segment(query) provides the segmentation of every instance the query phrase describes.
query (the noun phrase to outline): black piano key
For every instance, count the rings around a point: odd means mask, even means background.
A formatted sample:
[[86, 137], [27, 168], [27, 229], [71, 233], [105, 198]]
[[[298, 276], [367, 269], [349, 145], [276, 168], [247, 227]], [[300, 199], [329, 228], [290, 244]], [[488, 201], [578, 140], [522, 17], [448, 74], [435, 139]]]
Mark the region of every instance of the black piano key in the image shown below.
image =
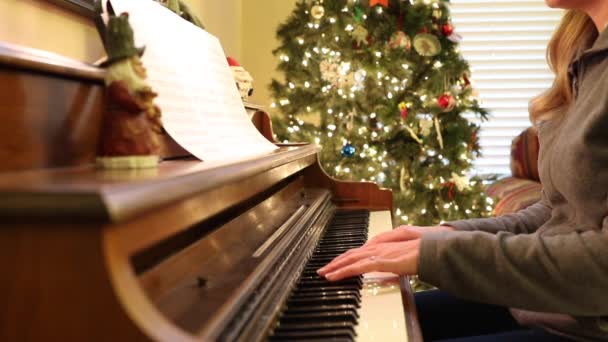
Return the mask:
[[304, 340], [311, 341], [319, 341], [320, 339], [324, 339], [328, 341], [336, 341], [336, 338], [339, 338], [345, 341], [354, 341], [355, 335], [353, 331], [349, 329], [336, 329], [334, 330], [303, 331], [281, 332], [276, 334], [270, 339], [273, 341], [300, 341]]
[[354, 341], [355, 335], [354, 329], [358, 319], [358, 310], [361, 302], [362, 276], [355, 277], [336, 282], [330, 282], [318, 275], [316, 271], [343, 253], [351, 249], [360, 247], [367, 241], [367, 229], [369, 221], [369, 212], [364, 210], [355, 211], [337, 211], [326, 228], [324, 233], [304, 268], [296, 285], [286, 303], [282, 313], [279, 318], [275, 329], [269, 337], [270, 341]]
[[356, 295], [352, 293], [345, 292], [341, 293], [318, 293], [315, 297], [312, 293], [308, 292], [306, 294], [302, 293], [294, 293], [290, 298], [291, 303], [302, 301], [304, 302], [309, 301], [314, 301], [321, 300], [319, 301], [335, 299], [340, 300], [352, 300], [356, 302], [360, 302], [360, 296]]
[[344, 245], [353, 244], [357, 243], [362, 244], [367, 240], [365, 237], [334, 237], [330, 239], [326, 239], [320, 242], [320, 246], [333, 244], [336, 245]]
[[357, 315], [352, 312], [348, 310], [346, 311], [315, 312], [306, 313], [302, 312], [298, 313], [284, 313], [281, 319], [281, 324], [289, 323], [312, 322], [349, 322], [353, 324], [357, 322]]
[[[298, 283], [302, 286], [325, 286], [329, 285], [334, 284], [334, 283], [324, 279], [320, 278], [321, 279], [312, 279], [314, 280], [307, 279], [303, 279]], [[349, 279], [341, 280], [341, 281], [336, 283], [336, 284], [345, 285], [357, 285], [361, 286], [363, 281], [359, 278], [347, 278]]]
[[313, 287], [305, 287], [299, 286], [294, 289], [294, 292], [305, 292], [310, 291], [312, 292], [321, 290], [322, 291], [343, 290], [345, 290], [360, 291], [361, 287], [362, 286], [354, 285], [334, 285], [336, 286], [329, 285], [331, 286]]
[[322, 330], [335, 329], [348, 329], [354, 331], [354, 324], [345, 322], [303, 322], [299, 323], [288, 323], [282, 324], [275, 329], [276, 333], [295, 331]]
[[295, 292], [292, 298], [316, 298], [320, 297], [339, 296], [352, 296], [357, 298], [358, 301], [362, 297], [358, 291], [349, 291], [337, 290], [335, 291], [310, 292], [309, 291]]
[[323, 304], [325, 305], [311, 306], [294, 306], [285, 308], [291, 313], [309, 313], [324, 312], [349, 311], [353, 313], [358, 318], [358, 307], [354, 305], [346, 304], [329, 305]]
[[308, 298], [292, 298], [288, 299], [287, 305], [294, 306], [311, 306], [327, 304], [330, 305], [334, 304], [341, 305], [341, 304], [354, 305], [358, 307], [360, 306], [360, 300], [353, 296], [326, 296], [328, 297]]

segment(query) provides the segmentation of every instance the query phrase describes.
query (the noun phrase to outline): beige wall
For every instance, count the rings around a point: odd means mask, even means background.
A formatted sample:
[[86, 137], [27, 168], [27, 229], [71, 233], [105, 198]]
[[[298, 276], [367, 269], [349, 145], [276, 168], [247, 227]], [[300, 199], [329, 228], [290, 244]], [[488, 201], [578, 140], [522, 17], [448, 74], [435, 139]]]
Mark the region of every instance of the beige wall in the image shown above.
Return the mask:
[[[95, 27], [88, 19], [43, 0], [0, 0], [0, 41], [46, 50], [76, 59], [91, 62], [97, 60], [102, 54], [102, 47]], [[208, 30], [221, 39], [228, 54], [241, 58], [241, 0], [184, 0], [189, 4], [193, 11], [199, 15], [207, 26]]]
[[[285, 20], [294, 7], [297, 0], [185, 0], [195, 13], [199, 15], [209, 31], [220, 39], [227, 54], [236, 58], [254, 77], [256, 90], [252, 101], [267, 106], [271, 103], [268, 88], [272, 77], [279, 77], [275, 72], [276, 61], [271, 52], [278, 45], [275, 36], [278, 25]], [[0, 41], [23, 45], [50, 51], [76, 59], [91, 62], [97, 60], [102, 54], [101, 44], [93, 24], [83, 17], [43, 0], [0, 0]]]
[[[243, 59], [242, 41], [243, 7], [242, 0], [189, 0], [192, 5], [193, 9], [196, 8], [208, 32], [211, 33], [219, 38], [227, 55], [233, 57], [239, 61]], [[254, 2], [260, 0], [250, 0]]]
[[296, 0], [242, 0], [243, 4], [243, 24], [242, 45], [243, 57], [242, 64], [253, 76], [255, 83], [255, 91], [252, 101], [268, 108], [271, 102], [270, 95], [268, 87], [273, 77], [280, 77], [275, 70], [278, 61], [271, 53], [278, 45], [276, 38], [276, 31], [279, 24], [285, 21], [295, 6]]
[[23, 45], [53, 52], [76, 59], [87, 61], [94, 61], [102, 55], [102, 47], [94, 26], [83, 17], [75, 14], [42, 0], [0, 0], [0, 41]]

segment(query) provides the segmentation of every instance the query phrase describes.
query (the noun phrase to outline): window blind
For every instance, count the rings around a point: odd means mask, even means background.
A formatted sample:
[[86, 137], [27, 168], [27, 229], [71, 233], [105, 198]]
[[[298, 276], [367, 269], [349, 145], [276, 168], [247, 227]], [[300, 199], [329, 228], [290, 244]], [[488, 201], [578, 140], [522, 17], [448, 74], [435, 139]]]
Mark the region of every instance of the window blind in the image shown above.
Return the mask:
[[[451, 5], [452, 20], [457, 33], [464, 36], [460, 48], [464, 58], [470, 63], [472, 78], [483, 106], [491, 111], [490, 121], [481, 123], [480, 142], [483, 156], [475, 161], [475, 173], [510, 174], [510, 145], [513, 138], [530, 125], [528, 110], [529, 101], [551, 85], [553, 76], [548, 67], [545, 58], [546, 46], [562, 15], [563, 11], [548, 8], [542, 0], [452, 0]], [[468, 119], [476, 120], [471, 114]]]

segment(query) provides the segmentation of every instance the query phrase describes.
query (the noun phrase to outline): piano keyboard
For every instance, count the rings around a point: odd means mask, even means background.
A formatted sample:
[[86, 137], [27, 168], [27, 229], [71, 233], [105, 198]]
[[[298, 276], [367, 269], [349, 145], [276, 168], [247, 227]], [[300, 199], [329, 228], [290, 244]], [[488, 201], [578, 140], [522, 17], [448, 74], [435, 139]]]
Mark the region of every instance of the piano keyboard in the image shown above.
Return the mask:
[[320, 341], [355, 341], [355, 327], [358, 321], [358, 310], [361, 301], [362, 277], [347, 279], [336, 283], [332, 283], [317, 275], [316, 270], [325, 265], [339, 255], [350, 249], [362, 246], [368, 238], [369, 211], [337, 211], [327, 227], [312, 256], [309, 260], [296, 286], [289, 297], [286, 307], [280, 316], [278, 323], [269, 340], [274, 341], [292, 341], [297, 340]]
[[333, 283], [327, 281], [316, 274], [316, 270], [347, 250], [362, 246], [367, 239], [392, 228], [389, 212], [373, 212], [370, 219], [370, 211], [337, 211], [307, 264], [296, 286], [292, 292], [273, 332], [268, 338], [272, 341], [407, 341], [402, 300], [397, 278], [380, 274], [378, 278], [372, 275], [361, 276]]

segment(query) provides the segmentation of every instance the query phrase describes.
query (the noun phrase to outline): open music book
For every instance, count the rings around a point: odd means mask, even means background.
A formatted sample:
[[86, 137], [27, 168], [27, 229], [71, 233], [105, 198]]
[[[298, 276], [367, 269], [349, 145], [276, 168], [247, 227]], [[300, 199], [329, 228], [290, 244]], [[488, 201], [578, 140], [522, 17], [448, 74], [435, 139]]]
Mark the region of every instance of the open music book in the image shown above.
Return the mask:
[[222, 47], [218, 39], [207, 32], [186, 21], [158, 3], [150, 0], [110, 0], [117, 15], [123, 12], [128, 12], [130, 22], [134, 30], [136, 45], [147, 47], [142, 61], [148, 70], [149, 83], [160, 94], [156, 101], [162, 110], [164, 127], [174, 140], [194, 156], [204, 161], [227, 162], [246, 159], [273, 151], [276, 147], [262, 136], [250, 121], [240, 97]]

